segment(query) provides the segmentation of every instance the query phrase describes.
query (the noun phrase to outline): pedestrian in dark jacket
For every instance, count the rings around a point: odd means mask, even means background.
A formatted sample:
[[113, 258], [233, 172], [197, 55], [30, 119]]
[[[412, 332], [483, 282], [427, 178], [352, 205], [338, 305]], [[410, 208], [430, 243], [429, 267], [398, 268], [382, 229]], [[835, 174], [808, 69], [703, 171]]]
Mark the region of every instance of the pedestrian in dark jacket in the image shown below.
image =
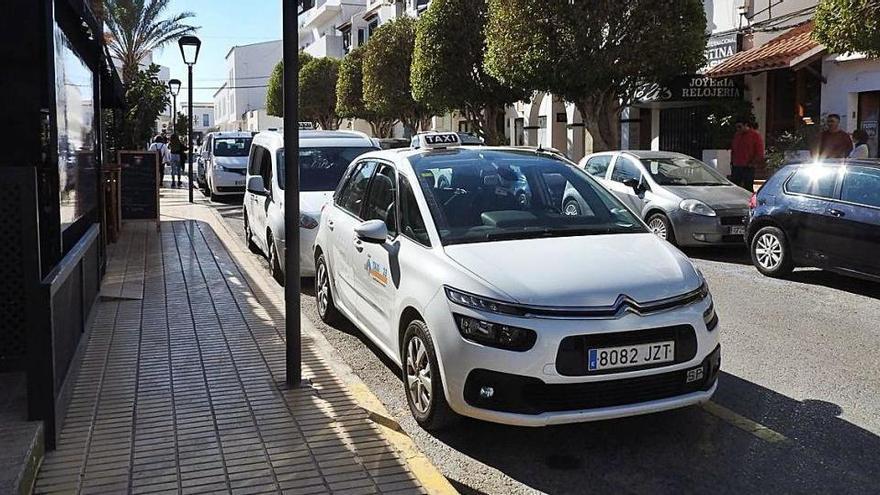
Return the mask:
[[172, 183], [172, 187], [182, 187], [182, 182], [181, 178], [182, 170], [182, 164], [184, 160], [184, 155], [185, 151], [182, 142], [177, 134], [172, 134], [169, 144], [169, 149], [171, 157], [169, 161], [171, 165]]

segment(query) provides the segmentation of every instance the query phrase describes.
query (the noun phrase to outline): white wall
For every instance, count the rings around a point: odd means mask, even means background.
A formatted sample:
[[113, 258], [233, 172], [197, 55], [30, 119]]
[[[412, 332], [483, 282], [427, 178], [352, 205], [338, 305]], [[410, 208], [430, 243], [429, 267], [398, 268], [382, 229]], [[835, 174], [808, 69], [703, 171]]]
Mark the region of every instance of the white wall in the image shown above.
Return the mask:
[[[704, 10], [706, 14], [707, 22], [707, 31], [710, 33], [716, 33], [729, 31], [740, 28], [741, 19], [738, 8], [747, 0], [704, 0]], [[746, 21], [742, 21], [744, 25]]]
[[827, 79], [827, 84], [822, 84], [821, 105], [821, 112], [823, 116], [829, 113], [836, 113], [842, 116], [842, 127], [850, 131], [855, 130], [857, 125], [858, 97], [858, 92], [880, 91], [880, 60], [867, 60], [862, 58], [854, 60], [837, 61], [843, 57], [830, 56], [823, 59], [823, 74]]

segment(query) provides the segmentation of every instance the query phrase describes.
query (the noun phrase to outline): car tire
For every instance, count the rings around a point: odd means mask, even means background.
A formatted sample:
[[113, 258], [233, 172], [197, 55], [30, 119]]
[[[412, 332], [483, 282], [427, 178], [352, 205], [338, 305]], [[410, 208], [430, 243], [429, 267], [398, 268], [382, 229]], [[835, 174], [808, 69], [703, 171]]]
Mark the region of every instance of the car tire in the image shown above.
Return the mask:
[[253, 240], [253, 232], [251, 231], [246, 210], [243, 210], [244, 224], [244, 233], [247, 246], [250, 252], [255, 254], [259, 254], [260, 252], [259, 248]]
[[327, 324], [332, 325], [338, 322], [341, 318], [341, 314], [335, 305], [330, 282], [329, 267], [323, 253], [318, 256], [316, 263], [315, 290], [316, 303], [320, 319]]
[[450, 408], [446, 399], [433, 344], [427, 325], [422, 320], [414, 320], [408, 324], [404, 335], [402, 351], [402, 376], [408, 405], [414, 418], [421, 427], [428, 431], [439, 431], [451, 425], [458, 419], [458, 415]]
[[784, 277], [792, 272], [794, 265], [786, 236], [782, 230], [773, 226], [767, 226], [762, 228], [754, 235], [750, 244], [750, 253], [753, 264], [763, 275], [776, 278]]
[[270, 231], [267, 235], [268, 255], [268, 259], [270, 267], [270, 274], [281, 286], [285, 286], [285, 278], [283, 268], [280, 264], [280, 260], [277, 252], [277, 248], [272, 235]]
[[577, 200], [573, 198], [569, 198], [564, 202], [563, 207], [563, 214], [567, 216], [578, 216], [582, 215], [582, 210]]
[[674, 245], [676, 244], [674, 232], [671, 223], [666, 215], [662, 213], [654, 213], [647, 218], [647, 224], [652, 233]]

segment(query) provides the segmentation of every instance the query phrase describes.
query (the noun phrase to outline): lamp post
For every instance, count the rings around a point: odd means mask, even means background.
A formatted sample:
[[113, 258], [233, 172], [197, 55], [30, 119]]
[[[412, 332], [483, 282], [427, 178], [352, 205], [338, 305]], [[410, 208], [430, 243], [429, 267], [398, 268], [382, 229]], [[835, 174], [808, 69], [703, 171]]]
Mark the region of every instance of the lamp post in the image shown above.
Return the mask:
[[187, 143], [189, 165], [188, 170], [189, 203], [193, 203], [193, 118], [192, 114], [193, 110], [193, 67], [197, 61], [201, 45], [201, 41], [196, 36], [183, 36], [178, 39], [178, 42], [183, 60], [188, 69], [188, 132]]
[[176, 125], [176, 113], [177, 115], [176, 99], [181, 87], [181, 81], [177, 79], [170, 79], [168, 83], [169, 90], [172, 97], [172, 106], [171, 110], [172, 116], [172, 134], [175, 133]]

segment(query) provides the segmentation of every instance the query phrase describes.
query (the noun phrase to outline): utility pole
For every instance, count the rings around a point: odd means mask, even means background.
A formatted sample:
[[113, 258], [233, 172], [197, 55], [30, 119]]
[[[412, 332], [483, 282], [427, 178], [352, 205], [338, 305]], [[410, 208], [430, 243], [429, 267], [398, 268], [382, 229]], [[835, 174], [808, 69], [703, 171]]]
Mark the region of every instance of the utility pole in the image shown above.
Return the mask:
[[299, 215], [299, 170], [298, 163], [299, 147], [298, 124], [298, 14], [297, 3], [292, 0], [281, 0], [283, 12], [283, 55], [284, 67], [283, 86], [285, 173], [284, 204], [285, 246], [284, 250], [285, 270], [285, 313], [286, 357], [286, 382], [289, 387], [299, 387], [302, 383], [301, 359], [302, 355], [301, 340], [300, 267]]

